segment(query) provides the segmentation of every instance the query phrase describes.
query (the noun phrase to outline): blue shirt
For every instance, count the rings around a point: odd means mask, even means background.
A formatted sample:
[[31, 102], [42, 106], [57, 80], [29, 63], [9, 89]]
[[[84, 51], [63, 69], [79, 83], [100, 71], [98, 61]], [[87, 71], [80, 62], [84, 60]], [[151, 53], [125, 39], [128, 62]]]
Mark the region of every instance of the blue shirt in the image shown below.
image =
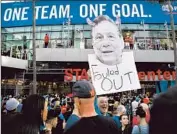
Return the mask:
[[149, 126], [147, 125], [145, 126], [139, 125], [139, 127], [136, 125], [133, 127], [132, 134], [149, 134]]
[[17, 108], [17, 112], [19, 112], [19, 114], [22, 110], [22, 108], [23, 104], [19, 104]]
[[113, 116], [113, 120], [114, 120], [118, 128], [120, 128], [121, 127], [120, 118], [119, 116]]
[[66, 120], [65, 119], [62, 113], [60, 113], [58, 117], [62, 120]]
[[66, 124], [64, 132], [65, 132], [70, 128], [77, 122], [81, 119], [77, 116], [78, 115], [72, 114], [68, 119], [66, 123]]
[[95, 110], [98, 115], [102, 115], [98, 106], [97, 99], [97, 97], [95, 97], [94, 104]]

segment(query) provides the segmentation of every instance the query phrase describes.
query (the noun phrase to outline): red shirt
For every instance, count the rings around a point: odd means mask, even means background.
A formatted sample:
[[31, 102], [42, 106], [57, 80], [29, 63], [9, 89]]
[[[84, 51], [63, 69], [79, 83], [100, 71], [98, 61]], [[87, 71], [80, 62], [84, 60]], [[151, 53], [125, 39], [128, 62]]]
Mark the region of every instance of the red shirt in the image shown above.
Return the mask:
[[45, 35], [44, 41], [47, 42], [49, 42], [49, 36], [47, 35]]

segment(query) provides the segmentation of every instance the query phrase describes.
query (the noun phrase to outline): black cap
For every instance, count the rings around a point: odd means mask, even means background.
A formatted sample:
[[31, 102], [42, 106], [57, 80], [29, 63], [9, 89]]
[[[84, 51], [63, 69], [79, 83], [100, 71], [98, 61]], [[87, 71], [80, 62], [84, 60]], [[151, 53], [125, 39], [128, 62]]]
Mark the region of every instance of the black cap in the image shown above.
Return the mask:
[[72, 91], [73, 97], [84, 98], [90, 98], [95, 96], [96, 95], [95, 90], [93, 86], [89, 81], [83, 80], [81, 81], [79, 81], [75, 83], [72, 89]]

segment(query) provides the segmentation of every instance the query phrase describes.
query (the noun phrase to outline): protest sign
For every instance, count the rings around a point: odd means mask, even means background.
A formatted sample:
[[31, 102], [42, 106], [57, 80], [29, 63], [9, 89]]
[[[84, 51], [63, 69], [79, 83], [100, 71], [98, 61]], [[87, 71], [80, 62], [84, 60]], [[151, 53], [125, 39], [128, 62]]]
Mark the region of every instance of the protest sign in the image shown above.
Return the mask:
[[98, 60], [95, 54], [92, 54], [88, 55], [89, 66], [92, 78], [92, 81], [96, 91], [97, 95], [100, 95], [114, 93], [119, 92], [132, 90], [136, 89], [140, 89], [140, 85], [139, 81], [135, 64], [134, 59], [133, 52], [123, 52], [122, 59], [122, 63], [115, 65], [110, 66], [102, 63]]

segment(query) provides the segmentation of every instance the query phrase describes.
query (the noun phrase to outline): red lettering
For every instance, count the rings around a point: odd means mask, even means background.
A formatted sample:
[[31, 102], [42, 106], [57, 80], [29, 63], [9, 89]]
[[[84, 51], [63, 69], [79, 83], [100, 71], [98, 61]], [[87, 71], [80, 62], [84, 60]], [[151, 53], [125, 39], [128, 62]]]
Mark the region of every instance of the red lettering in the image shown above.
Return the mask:
[[148, 74], [148, 80], [151, 80], [151, 76], [153, 81], [155, 80], [155, 72], [152, 71], [148, 71], [147, 76]]
[[64, 79], [67, 81], [72, 81], [73, 79], [73, 74], [71, 73], [73, 73], [72, 69], [65, 69], [65, 74]]
[[79, 79], [84, 79], [88, 80], [88, 75], [86, 69], [83, 69], [81, 74], [81, 78]]
[[164, 79], [166, 80], [170, 80], [171, 79], [171, 75], [169, 71], [165, 71], [163, 74]]
[[73, 72], [76, 72], [76, 79], [77, 81], [80, 80], [79, 77], [79, 71], [80, 73], [81, 69], [73, 69]]
[[156, 72], [158, 75], [158, 80], [162, 80], [163, 79], [161, 75], [162, 72], [159, 68]]

